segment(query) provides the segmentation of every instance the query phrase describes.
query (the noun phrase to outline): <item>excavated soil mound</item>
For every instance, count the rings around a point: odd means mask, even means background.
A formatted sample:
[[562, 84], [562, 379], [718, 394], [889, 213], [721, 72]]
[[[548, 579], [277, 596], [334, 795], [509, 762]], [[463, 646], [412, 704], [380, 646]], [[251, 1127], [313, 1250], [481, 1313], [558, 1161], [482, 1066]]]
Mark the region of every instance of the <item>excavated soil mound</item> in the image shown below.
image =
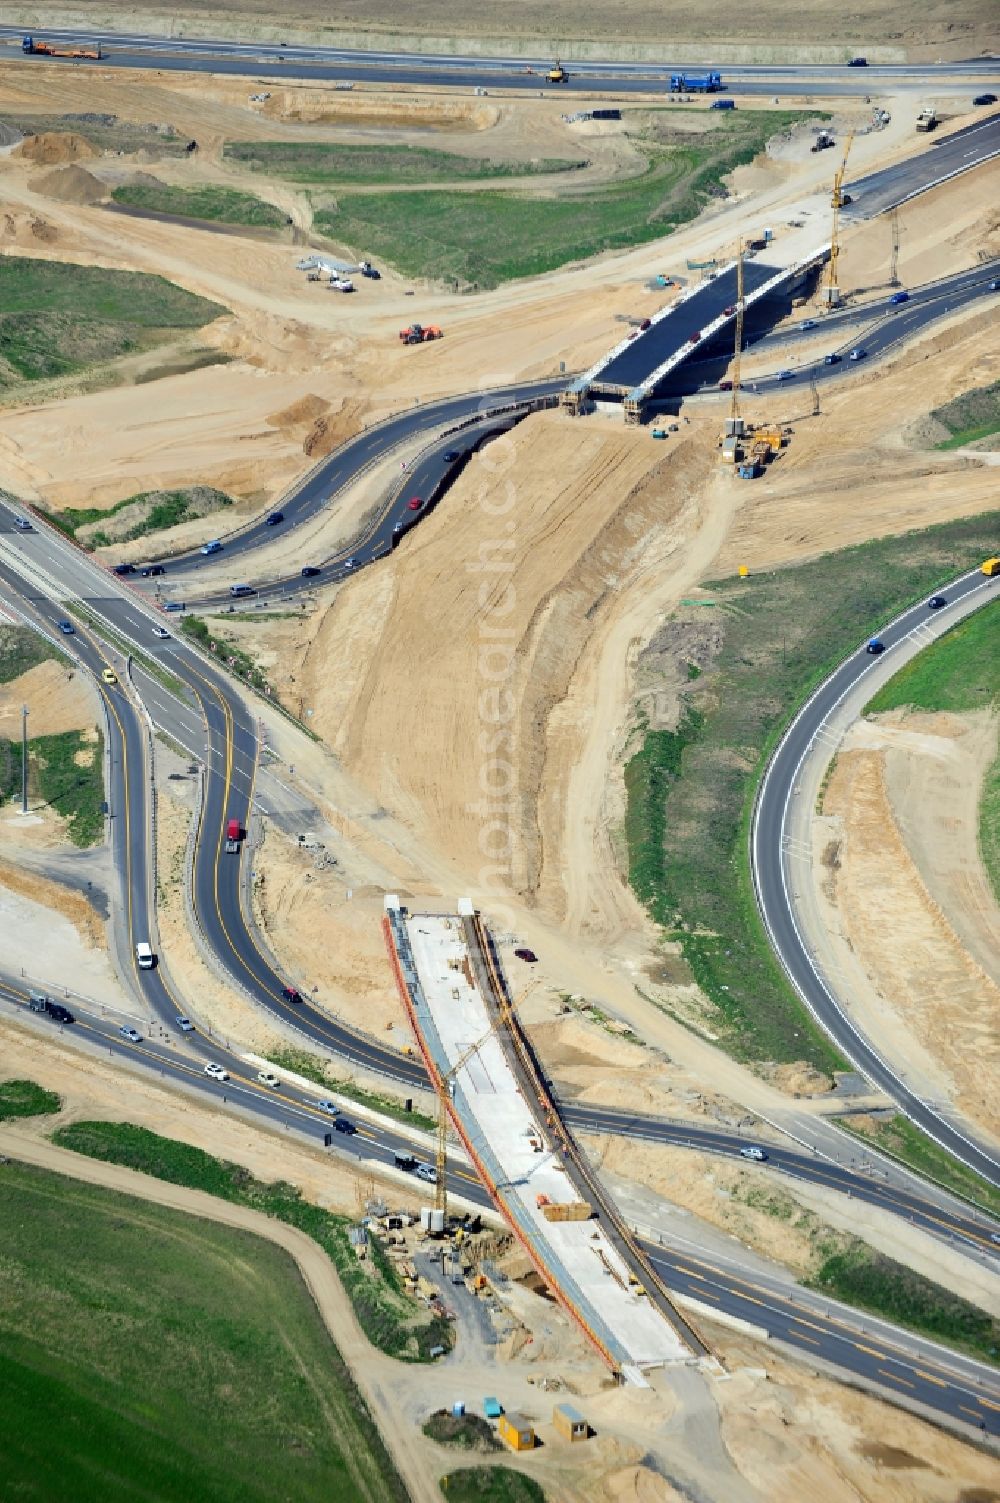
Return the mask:
[[344, 403], [339, 412], [331, 416], [320, 416], [311, 427], [303, 442], [303, 451], [307, 456], [317, 458], [327, 455], [342, 443], [361, 431], [364, 424], [363, 420], [369, 405], [365, 400], [352, 400]]
[[330, 402], [314, 394], [307, 394], [283, 409], [267, 416], [266, 422], [271, 426], [284, 431], [305, 425], [315, 425], [330, 409]]
[[307, 124], [323, 124], [404, 128], [413, 127], [443, 130], [487, 130], [498, 122], [500, 112], [495, 106], [454, 100], [421, 100], [363, 99], [338, 95], [324, 97], [316, 91], [296, 90], [274, 91], [260, 113], [268, 118]]
[[53, 170], [31, 179], [29, 183], [30, 190], [61, 202], [81, 205], [96, 204], [107, 196], [107, 190], [101, 182], [84, 168], [74, 164]]
[[98, 154], [94, 147], [83, 137], [71, 132], [43, 132], [28, 138], [19, 146], [10, 155], [47, 165], [55, 165], [93, 158]]

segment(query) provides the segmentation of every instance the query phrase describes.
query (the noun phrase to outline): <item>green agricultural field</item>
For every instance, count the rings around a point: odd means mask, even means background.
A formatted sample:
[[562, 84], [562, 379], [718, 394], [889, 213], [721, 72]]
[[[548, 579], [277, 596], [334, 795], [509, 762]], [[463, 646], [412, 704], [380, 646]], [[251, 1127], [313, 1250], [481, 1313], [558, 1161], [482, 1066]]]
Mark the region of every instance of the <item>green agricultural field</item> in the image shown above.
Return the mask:
[[790, 988], [767, 943], [752, 890], [747, 855], [749, 820], [758, 780], [783, 727], [820, 680], [887, 619], [986, 556], [995, 544], [998, 513], [990, 514], [825, 555], [810, 563], [744, 579], [731, 578], [706, 585], [713, 608], [683, 612], [663, 626], [655, 641], [663, 651], [686, 657], [691, 632], [711, 625], [717, 637], [682, 696], [683, 714], [676, 730], [647, 730], [626, 769], [627, 811], [625, 829], [630, 883], [669, 938], [678, 941], [690, 973], [714, 1005], [710, 1025], [721, 1045], [743, 1060], [788, 1062], [802, 1059], [827, 1072], [841, 1064], [831, 1044], [812, 1023]]
[[0, 394], [22, 383], [69, 375], [127, 354], [154, 348], [181, 330], [198, 329], [226, 312], [225, 308], [192, 294], [158, 276], [8, 256], [0, 258]]
[[114, 202], [146, 211], [237, 226], [260, 228], [283, 228], [286, 224], [286, 215], [274, 206], [249, 194], [223, 188], [207, 186], [190, 190], [163, 184], [156, 187], [149, 185], [127, 185], [115, 188], [111, 195]]
[[521, 162], [465, 156], [425, 147], [344, 145], [312, 142], [259, 141], [226, 143], [223, 156], [254, 171], [298, 183], [320, 186], [350, 185], [447, 184], [459, 181], [501, 177], [518, 177], [569, 171], [585, 165], [584, 160], [555, 158]]
[[375, 1236], [369, 1240], [370, 1265], [367, 1271], [359, 1262], [347, 1236], [348, 1221], [304, 1200], [298, 1188], [286, 1182], [265, 1183], [256, 1179], [242, 1166], [215, 1158], [202, 1150], [156, 1134], [130, 1123], [78, 1122], [56, 1130], [52, 1139], [60, 1146], [192, 1188], [256, 1209], [299, 1228], [317, 1242], [335, 1265], [366, 1337], [381, 1350], [404, 1361], [428, 1361], [432, 1347], [450, 1348], [453, 1342], [452, 1326], [437, 1314], [424, 1318], [419, 1306], [402, 1290], [395, 1270]]
[[696, 216], [713, 195], [719, 194], [722, 177], [757, 155], [769, 137], [806, 116], [791, 113], [745, 111], [717, 117], [715, 126], [668, 147], [640, 142], [649, 159], [646, 171], [623, 182], [598, 189], [531, 195], [524, 191], [352, 193], [341, 195], [335, 207], [317, 209], [315, 227], [339, 243], [381, 257], [407, 275], [449, 280], [462, 287], [489, 288], [505, 281], [542, 273], [596, 254], [658, 239]]
[[270, 1503], [280, 1499], [321, 1503], [405, 1503], [407, 1495], [341, 1355], [333, 1344], [294, 1263], [282, 1250], [257, 1237], [12, 1161], [0, 1167], [0, 1221], [4, 1227], [0, 1311], [0, 1405], [4, 1414], [0, 1494], [19, 1503], [112, 1503], [143, 1499], [164, 1503]]
[[[967, 711], [981, 709], [1000, 711], [1000, 598], [953, 628], [900, 670], [866, 707], [866, 714], [907, 706], [930, 710]], [[979, 846], [992, 886], [1000, 900], [1000, 754], [984, 775], [979, 808]]]

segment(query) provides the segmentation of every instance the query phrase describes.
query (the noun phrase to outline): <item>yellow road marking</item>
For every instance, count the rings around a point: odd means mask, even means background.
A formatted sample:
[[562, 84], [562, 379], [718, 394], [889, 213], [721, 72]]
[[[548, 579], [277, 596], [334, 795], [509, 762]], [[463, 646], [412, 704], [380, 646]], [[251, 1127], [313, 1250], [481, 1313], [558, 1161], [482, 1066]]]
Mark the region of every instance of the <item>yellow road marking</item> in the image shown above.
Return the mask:
[[882, 1369], [878, 1369], [878, 1374], [889, 1381], [903, 1385], [912, 1389], [915, 1385], [911, 1383], [907, 1380], [896, 1374], [890, 1373]]
[[924, 1380], [942, 1388], [947, 1388], [949, 1385], [942, 1380], [934, 1376], [919, 1368], [913, 1368], [915, 1374]]
[[887, 1354], [881, 1351], [869, 1347], [859, 1342], [853, 1342], [854, 1346], [858, 1350], [874, 1357], [880, 1360], [887, 1360]]

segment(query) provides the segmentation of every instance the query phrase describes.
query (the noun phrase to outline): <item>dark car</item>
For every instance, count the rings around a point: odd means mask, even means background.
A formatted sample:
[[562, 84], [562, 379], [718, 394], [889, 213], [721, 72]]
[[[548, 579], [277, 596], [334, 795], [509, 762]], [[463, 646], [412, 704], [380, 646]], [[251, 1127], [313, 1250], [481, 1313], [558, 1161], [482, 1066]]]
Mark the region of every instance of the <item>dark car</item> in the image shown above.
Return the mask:
[[1000, 290], [1000, 279], [993, 279], [989, 284], [989, 290], [995, 292]]
[[303, 566], [300, 572], [302, 577], [309, 578], [318, 576], [321, 572], [320, 568], [316, 566], [310, 566]]
[[974, 106], [982, 106], [991, 105], [997, 103], [997, 96], [992, 93], [986, 93], [976, 96], [973, 100]]
[[849, 60], [847, 66], [856, 68], [859, 67], [867, 67], [868, 65], [867, 58], [863, 56], [858, 56]]
[[357, 1128], [354, 1123], [340, 1116], [334, 1123], [334, 1131], [344, 1134], [353, 1135], [357, 1132]]
[[879, 638], [870, 638], [866, 645], [865, 652], [871, 655], [879, 655], [885, 651], [884, 643]]
[[74, 1016], [70, 1010], [61, 1004], [49, 1001], [46, 1009], [47, 1015], [60, 1024], [71, 1024], [75, 1022]]
[[449, 463], [453, 463], [461, 458], [461, 451], [456, 449], [450, 449], [444, 453], [443, 458], [444, 462]]
[[124, 562], [114, 566], [114, 573], [118, 576], [126, 576], [135, 574], [136, 570], [135, 565], [131, 563]]
[[530, 948], [524, 947], [514, 949], [515, 956], [524, 961], [531, 963], [537, 962], [537, 956]]
[[183, 611], [185, 608], [184, 602], [178, 601], [166, 601], [163, 606], [164, 611], [172, 612]]
[[832, 366], [840, 363], [842, 358], [839, 354], [833, 353], [834, 354], [829, 354], [824, 357], [824, 364], [828, 366]]
[[934, 611], [943, 607], [947, 604], [947, 598], [941, 595], [934, 595], [928, 602], [928, 607]]
[[908, 302], [910, 295], [908, 291], [900, 290], [892, 295], [890, 299], [890, 305], [896, 305]]
[[298, 1004], [302, 1002], [302, 998], [301, 994], [296, 988], [289, 986], [284, 986], [281, 993], [287, 1002]]
[[57, 626], [60, 632], [67, 635], [74, 634], [75, 629], [72, 623], [68, 620], [63, 620], [57, 621]]
[[275, 511], [267, 516], [266, 521], [266, 526], [276, 526], [281, 524], [284, 520], [284, 513], [280, 511]]
[[141, 572], [142, 577], [157, 577], [165, 574], [165, 567], [160, 564], [152, 564], [142, 567]]

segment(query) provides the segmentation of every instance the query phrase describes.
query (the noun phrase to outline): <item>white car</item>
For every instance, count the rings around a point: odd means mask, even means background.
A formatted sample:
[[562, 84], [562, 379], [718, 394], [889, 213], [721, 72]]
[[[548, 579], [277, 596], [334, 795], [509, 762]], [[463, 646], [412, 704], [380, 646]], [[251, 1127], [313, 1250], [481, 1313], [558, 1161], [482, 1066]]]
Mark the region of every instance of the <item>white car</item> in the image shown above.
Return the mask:
[[340, 1112], [340, 1108], [333, 1102], [329, 1100], [322, 1100], [317, 1103], [317, 1109], [322, 1112], [330, 1116], [337, 1116]]
[[219, 1064], [215, 1062], [207, 1062], [204, 1067], [204, 1073], [214, 1079], [222, 1081], [228, 1081], [230, 1077], [227, 1071]]
[[262, 1084], [272, 1088], [277, 1088], [280, 1084], [278, 1077], [270, 1072], [262, 1071], [257, 1074], [257, 1081]]
[[170, 633], [164, 628], [158, 625], [153, 627], [153, 635], [161, 640], [170, 640]]
[[137, 1044], [142, 1041], [142, 1036], [135, 1028], [128, 1026], [123, 1026], [118, 1030], [121, 1036], [130, 1042]]
[[739, 1149], [740, 1156], [758, 1162], [762, 1162], [767, 1160], [768, 1155], [760, 1148], [756, 1146], [750, 1146]]

